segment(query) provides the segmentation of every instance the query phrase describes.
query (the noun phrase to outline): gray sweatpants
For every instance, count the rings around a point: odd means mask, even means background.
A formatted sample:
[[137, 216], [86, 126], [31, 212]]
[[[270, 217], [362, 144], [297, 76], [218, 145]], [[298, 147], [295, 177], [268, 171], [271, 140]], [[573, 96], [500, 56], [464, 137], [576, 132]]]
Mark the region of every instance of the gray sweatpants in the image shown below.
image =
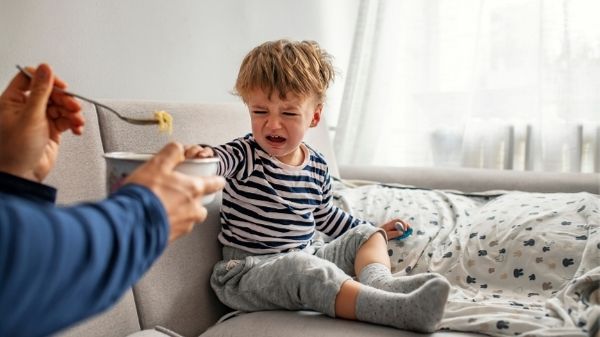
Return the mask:
[[353, 228], [343, 235], [328, 243], [319, 240], [302, 250], [274, 254], [256, 255], [235, 248], [224, 246], [223, 251], [223, 260], [215, 265], [211, 279], [211, 286], [220, 300], [226, 305], [237, 310], [249, 312], [253, 311], [282, 309], [293, 310], [314, 310], [335, 317], [335, 300], [342, 284], [354, 275], [354, 260], [359, 249], [374, 233], [381, 232], [385, 237], [385, 232], [380, 228], [365, 224]]

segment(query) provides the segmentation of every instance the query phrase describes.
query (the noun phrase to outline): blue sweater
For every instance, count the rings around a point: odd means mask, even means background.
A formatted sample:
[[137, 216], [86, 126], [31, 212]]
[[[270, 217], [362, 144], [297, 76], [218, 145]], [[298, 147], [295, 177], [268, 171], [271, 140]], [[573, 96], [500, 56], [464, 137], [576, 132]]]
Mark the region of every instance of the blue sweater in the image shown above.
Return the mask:
[[150, 190], [138, 185], [126, 185], [102, 202], [82, 204], [71, 207], [58, 207], [54, 205], [56, 189], [0, 172], [0, 336], [45, 336], [102, 311], [116, 302], [143, 274], [163, 251], [168, 241], [168, 220], [161, 202]]

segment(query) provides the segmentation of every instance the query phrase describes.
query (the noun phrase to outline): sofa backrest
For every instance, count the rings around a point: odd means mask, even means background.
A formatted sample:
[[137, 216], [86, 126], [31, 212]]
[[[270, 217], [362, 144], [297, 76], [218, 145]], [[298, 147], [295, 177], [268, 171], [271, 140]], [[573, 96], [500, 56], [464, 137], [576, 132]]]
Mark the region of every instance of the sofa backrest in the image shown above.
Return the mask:
[[[101, 135], [105, 151], [155, 152], [170, 141], [178, 141], [185, 144], [202, 143], [210, 145], [217, 145], [230, 141], [237, 137], [243, 136], [251, 131], [249, 114], [245, 105], [241, 103], [221, 103], [209, 104], [142, 101], [115, 101], [103, 101], [102, 102], [131, 117], [148, 118], [156, 111], [165, 110], [174, 116], [172, 136], [165, 133], [159, 133], [157, 128], [127, 124], [120, 120], [111, 113], [102, 108], [98, 109]], [[317, 127], [309, 130], [305, 141], [324, 155], [329, 165], [331, 174], [335, 177], [339, 177], [338, 167], [330, 140], [325, 119]]]
[[105, 196], [105, 179], [106, 175], [104, 166], [103, 151], [96, 110], [94, 105], [82, 102], [82, 111], [86, 122], [83, 135], [77, 136], [67, 132], [62, 136], [56, 165], [47, 178], [45, 183], [58, 188], [57, 203], [62, 204], [69, 204], [75, 202], [98, 200]]

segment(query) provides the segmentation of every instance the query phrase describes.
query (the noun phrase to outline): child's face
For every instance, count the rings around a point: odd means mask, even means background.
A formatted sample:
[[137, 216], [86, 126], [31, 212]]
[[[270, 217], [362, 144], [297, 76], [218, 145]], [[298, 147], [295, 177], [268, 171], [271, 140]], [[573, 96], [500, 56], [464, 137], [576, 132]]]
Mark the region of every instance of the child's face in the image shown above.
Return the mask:
[[253, 136], [261, 147], [272, 156], [276, 157], [280, 161], [289, 165], [299, 165], [303, 162], [304, 156], [299, 146], [308, 128], [317, 126], [323, 105], [318, 103], [315, 94], [305, 98], [288, 93], [285, 100], [281, 100], [278, 92], [273, 92], [270, 100], [265, 92], [260, 89], [256, 89], [245, 99], [250, 112]]

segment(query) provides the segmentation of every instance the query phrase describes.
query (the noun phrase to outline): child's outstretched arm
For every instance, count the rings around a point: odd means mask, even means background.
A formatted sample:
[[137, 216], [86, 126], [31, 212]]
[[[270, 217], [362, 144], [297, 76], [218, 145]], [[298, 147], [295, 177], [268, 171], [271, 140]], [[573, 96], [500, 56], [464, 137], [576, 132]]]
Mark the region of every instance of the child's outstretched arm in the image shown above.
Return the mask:
[[185, 145], [185, 155], [187, 159], [196, 158], [205, 158], [216, 157], [220, 159], [217, 174], [226, 177], [232, 177], [237, 174], [240, 170], [245, 170], [245, 174], [242, 176], [247, 176], [253, 169], [252, 165], [247, 165], [248, 158], [252, 158], [252, 147], [247, 140], [248, 136], [244, 138], [239, 138], [225, 144], [214, 146], [203, 144]]
[[379, 226], [380, 228], [384, 229], [389, 240], [399, 238], [409, 231], [412, 231], [411, 227], [409, 223], [399, 218], [395, 218]]
[[185, 157], [189, 159], [194, 158], [210, 158], [215, 156], [215, 154], [212, 148], [213, 147], [207, 146], [209, 145], [197, 144], [199, 145], [193, 144], [195, 145], [189, 145], [185, 146]]

